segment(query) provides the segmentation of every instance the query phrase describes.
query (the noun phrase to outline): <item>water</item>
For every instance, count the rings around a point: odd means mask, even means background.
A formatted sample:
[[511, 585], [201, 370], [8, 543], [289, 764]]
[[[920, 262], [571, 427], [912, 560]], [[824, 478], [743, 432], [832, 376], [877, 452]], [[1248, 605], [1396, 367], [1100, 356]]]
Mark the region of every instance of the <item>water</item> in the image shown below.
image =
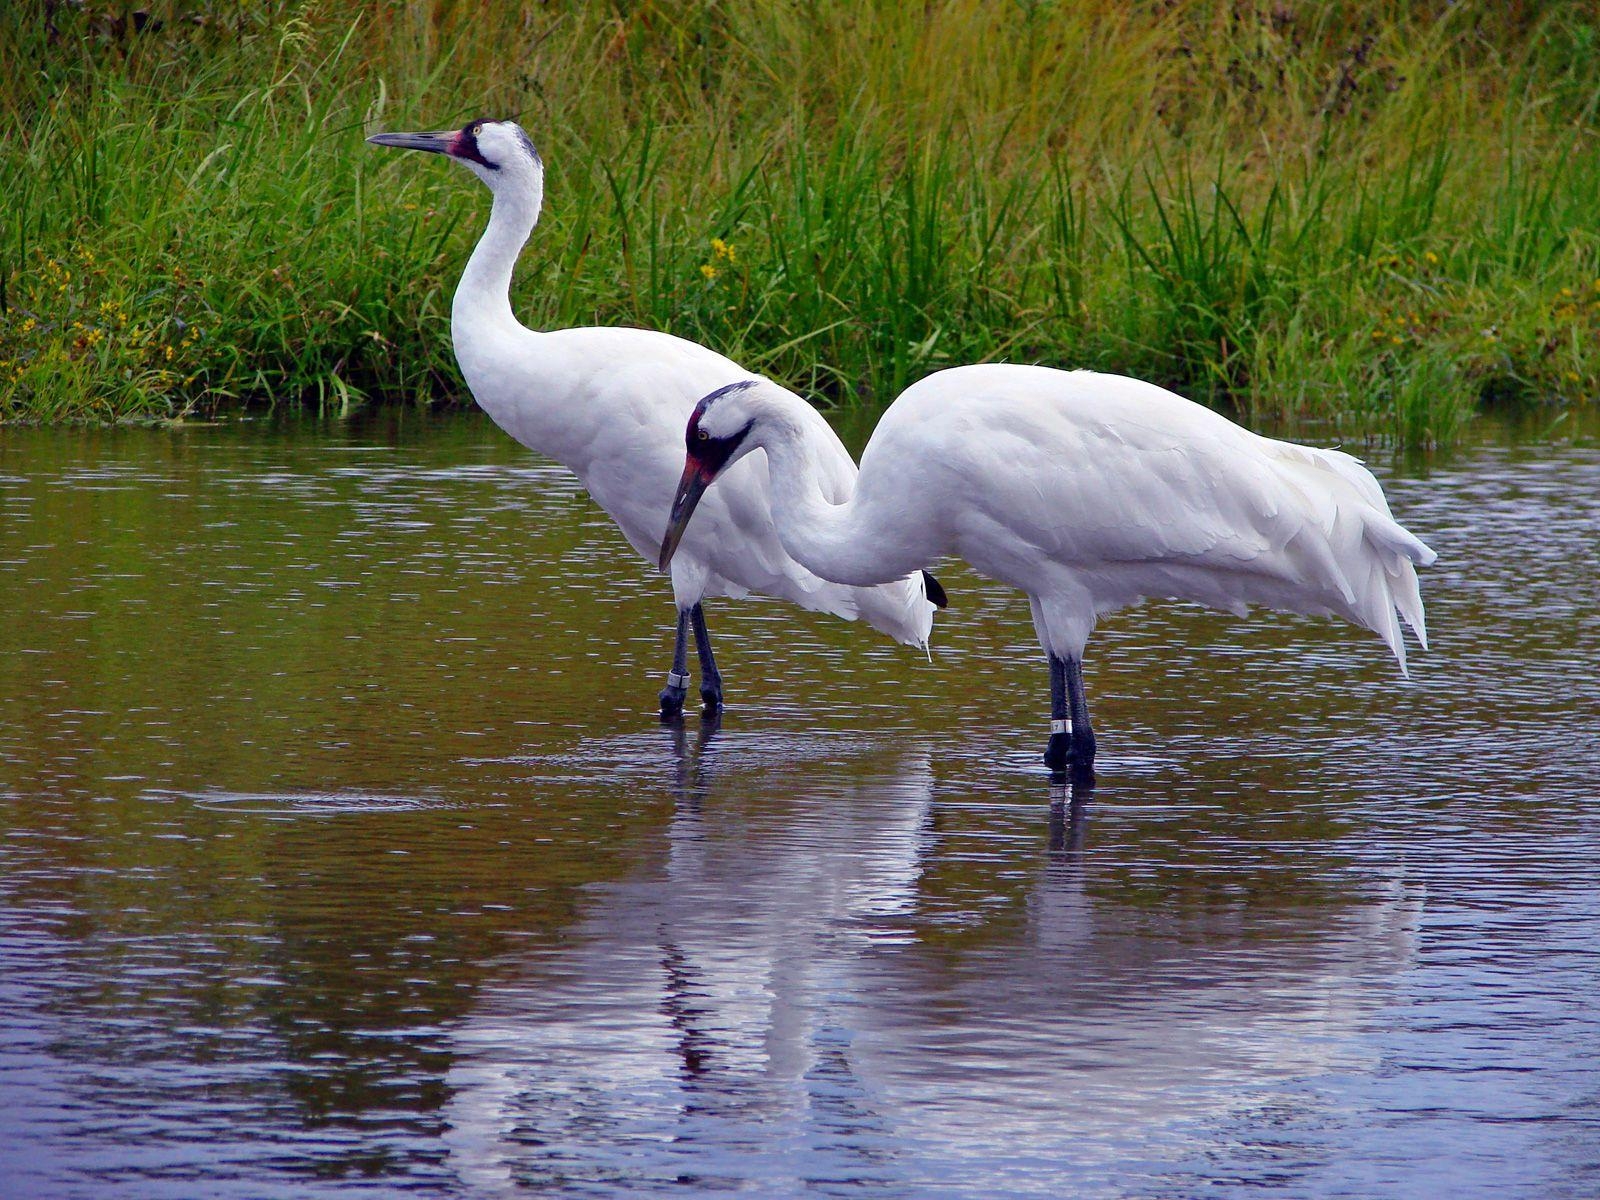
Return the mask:
[[1377, 639], [1331, 622], [1155, 606], [1110, 620], [1092, 642], [1086, 675], [1101, 741], [1101, 787], [1088, 799], [1052, 789], [1038, 767], [1046, 681], [1022, 600], [952, 567], [932, 664], [863, 630], [765, 602], [718, 603], [710, 613], [732, 705], [720, 727], [661, 728], [652, 715], [667, 656], [668, 592], [570, 482], [474, 420], [403, 417], [333, 430], [254, 423], [173, 431], [0, 431], [0, 1164], [0, 1196], [66, 1198], [755, 1194], [871, 1197], [1592, 1196], [1600, 1193], [1600, 800], [1600, 619], [1593, 608], [1600, 450], [1499, 439], [1412, 469], [1377, 461], [1398, 513], [1442, 553], [1423, 581], [1434, 644], [1402, 681]]

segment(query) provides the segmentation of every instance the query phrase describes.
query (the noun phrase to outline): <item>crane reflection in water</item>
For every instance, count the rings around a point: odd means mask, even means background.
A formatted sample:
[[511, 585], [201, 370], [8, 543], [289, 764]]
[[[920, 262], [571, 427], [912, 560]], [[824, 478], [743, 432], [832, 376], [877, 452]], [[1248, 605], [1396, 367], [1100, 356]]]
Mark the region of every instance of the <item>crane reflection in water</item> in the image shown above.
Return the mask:
[[[1098, 864], [1089, 850], [1088, 796], [1066, 785], [1052, 788], [1047, 840], [1035, 865], [968, 844], [954, 817], [986, 796], [942, 797], [931, 740], [892, 745], [865, 735], [722, 734], [713, 723], [694, 736], [671, 730], [673, 808], [658, 860], [625, 880], [594, 886], [562, 945], [507, 964], [455, 1032], [445, 1117], [452, 1169], [485, 1195], [527, 1186], [658, 1184], [687, 1179], [709, 1186], [980, 1186], [1015, 1169], [1038, 1184], [1041, 1161], [1115, 1155], [1129, 1138], [1231, 1121], [1263, 1079], [1289, 1079], [1362, 1059], [1352, 1030], [1412, 954], [1416, 898], [1400, 873], [1329, 921], [1325, 909], [1264, 939], [1243, 913], [1182, 912], [1149, 922], [1117, 901], [1116, 863]], [[814, 778], [810, 794], [777, 799], [761, 783], [774, 760]], [[1220, 1003], [1245, 975], [1260, 1004]], [[1193, 1086], [1164, 1094], [1175, 1071]]]

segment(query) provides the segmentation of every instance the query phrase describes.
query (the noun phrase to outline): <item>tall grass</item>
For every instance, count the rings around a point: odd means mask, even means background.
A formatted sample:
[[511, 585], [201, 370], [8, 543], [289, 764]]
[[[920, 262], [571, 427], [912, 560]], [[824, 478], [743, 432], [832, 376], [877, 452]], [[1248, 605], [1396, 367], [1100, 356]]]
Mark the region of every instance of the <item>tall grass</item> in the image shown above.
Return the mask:
[[1001, 358], [1138, 373], [1258, 422], [1319, 421], [1341, 436], [1448, 442], [1483, 404], [1580, 403], [1600, 391], [1600, 162], [1595, 153], [1600, 15], [1583, 5], [1161, 3], [752, 4], [681, 0], [518, 9], [436, 0], [394, 8], [352, 1], [258, 3], [161, 11], [140, 33], [95, 10], [10, 8], [0, 23], [0, 419], [171, 416], [228, 402], [348, 406], [366, 399], [463, 399], [448, 349], [448, 293], [488, 208], [484, 189], [441, 161], [365, 147], [367, 128], [439, 128], [481, 113], [519, 115], [548, 163], [547, 212], [519, 273], [517, 307], [528, 324], [637, 323], [700, 339], [830, 404], [880, 403], [940, 365]]

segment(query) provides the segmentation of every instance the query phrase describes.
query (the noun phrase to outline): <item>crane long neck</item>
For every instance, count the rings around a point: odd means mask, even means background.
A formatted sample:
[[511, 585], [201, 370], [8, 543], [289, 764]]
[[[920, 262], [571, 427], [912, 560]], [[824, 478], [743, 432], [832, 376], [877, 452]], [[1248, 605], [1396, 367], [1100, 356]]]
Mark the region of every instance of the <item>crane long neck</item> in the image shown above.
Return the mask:
[[852, 498], [842, 503], [831, 502], [825, 489], [826, 478], [812, 445], [799, 422], [786, 412], [765, 422], [756, 441], [767, 452], [774, 524], [787, 553], [814, 574], [833, 582], [856, 586], [871, 586], [894, 581], [925, 565], [917, 548], [909, 544], [877, 505], [864, 501], [860, 487]]
[[542, 181], [536, 180], [531, 188], [504, 187], [495, 193], [489, 221], [466, 266], [455, 294], [452, 311], [453, 323], [457, 330], [485, 330], [517, 325], [510, 304], [510, 286], [516, 261], [538, 219], [542, 201]]

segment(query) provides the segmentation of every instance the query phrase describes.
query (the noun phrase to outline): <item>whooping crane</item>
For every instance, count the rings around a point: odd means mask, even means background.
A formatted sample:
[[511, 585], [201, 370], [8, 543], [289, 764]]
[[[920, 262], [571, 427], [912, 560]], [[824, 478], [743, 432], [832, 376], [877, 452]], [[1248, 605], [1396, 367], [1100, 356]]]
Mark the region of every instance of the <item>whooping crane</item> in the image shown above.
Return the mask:
[[[570, 469], [640, 554], [654, 561], [678, 475], [680, 434], [697, 401], [708, 392], [751, 375], [738, 364], [698, 344], [653, 330], [596, 326], [535, 333], [515, 320], [508, 295], [514, 265], [541, 212], [544, 174], [541, 158], [522, 127], [511, 121], [474, 120], [458, 131], [377, 134], [366, 139], [376, 145], [443, 154], [468, 167], [493, 193], [489, 222], [463, 272], [452, 306], [452, 338], [458, 364], [477, 403], [516, 441]], [[687, 691], [686, 635], [693, 627], [701, 669], [701, 696], [710, 712], [722, 706], [722, 685], [705, 625], [702, 600], [758, 592], [852, 620], [856, 616], [905, 644], [926, 645], [935, 605], [944, 599], [936, 581], [917, 572], [887, 576], [864, 588], [819, 579], [786, 554], [771, 521], [767, 464], [759, 457], [731, 472], [691, 538], [686, 538], [670, 573], [678, 614], [672, 664], [659, 701], [664, 718], [680, 714]], [[796, 436], [805, 442], [819, 488], [834, 503], [848, 499], [855, 481], [855, 464], [824, 418], [810, 410], [797, 419]]]
[[1431, 564], [1436, 554], [1394, 520], [1375, 477], [1350, 455], [1267, 439], [1160, 387], [1131, 378], [1034, 366], [993, 364], [943, 369], [907, 389], [885, 412], [864, 451], [853, 496], [841, 503], [824, 489], [807, 430], [812, 407], [766, 379], [734, 382], [704, 397], [687, 423], [686, 459], [659, 562], [668, 565], [706, 489], [755, 448], [765, 450], [773, 485], [772, 512], [785, 550], [823, 578], [864, 586], [956, 554], [985, 575], [1025, 590], [1050, 669], [1052, 727], [1044, 762], [1080, 782], [1092, 782], [1095, 745], [1080, 669], [1084, 648], [1098, 617], [1151, 596], [1188, 600], [1242, 614], [1250, 603], [1310, 614], [1338, 614], [1377, 633], [1406, 668], [1397, 610], [1426, 647], [1424, 613], [1414, 566]]

